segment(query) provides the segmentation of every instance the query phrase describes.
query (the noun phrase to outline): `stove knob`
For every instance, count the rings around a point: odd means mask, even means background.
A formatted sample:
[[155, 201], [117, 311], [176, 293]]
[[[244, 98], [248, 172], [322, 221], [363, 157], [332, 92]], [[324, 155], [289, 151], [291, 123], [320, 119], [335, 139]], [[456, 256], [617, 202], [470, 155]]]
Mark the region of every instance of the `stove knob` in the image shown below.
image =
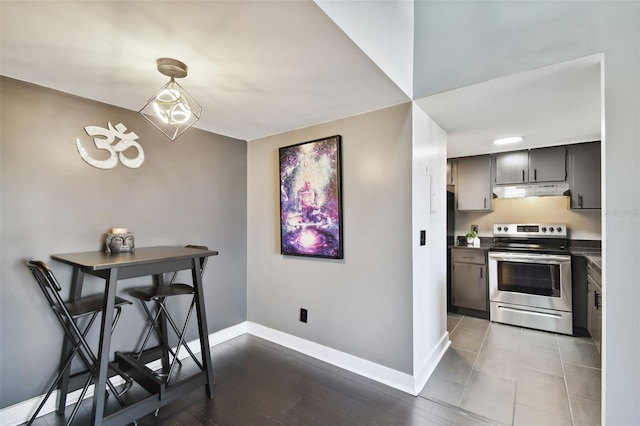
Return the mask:
[[497, 229], [497, 231], [502, 231], [502, 227], [500, 226], [498, 226]]
[[562, 230], [562, 228], [560, 227], [558, 227], [556, 228], [557, 232], [561, 232]]
[[546, 232], [547, 230], [547, 228], [545, 227], [543, 227], [541, 228], [542, 232]]
[[550, 227], [549, 230], [549, 232], [554, 232], [554, 228], [552, 227]]
[[505, 233], [506, 232], [508, 231], [508, 227], [506, 225], [504, 228]]

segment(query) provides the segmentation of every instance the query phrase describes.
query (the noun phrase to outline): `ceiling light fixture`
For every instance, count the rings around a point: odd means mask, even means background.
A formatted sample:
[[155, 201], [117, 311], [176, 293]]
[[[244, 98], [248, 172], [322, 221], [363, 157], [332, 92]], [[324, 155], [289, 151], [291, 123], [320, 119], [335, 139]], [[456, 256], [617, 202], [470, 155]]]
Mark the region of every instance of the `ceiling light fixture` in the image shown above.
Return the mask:
[[153, 96], [139, 112], [143, 116], [173, 141], [200, 118], [202, 109], [198, 103], [176, 82], [174, 78], [183, 78], [187, 76], [187, 65], [177, 60], [169, 58], [159, 58], [157, 62], [157, 68], [160, 73], [170, 77], [170, 81], [158, 92]]
[[497, 145], [501, 145], [510, 144], [521, 142], [524, 138], [521, 136], [515, 136], [513, 137], [508, 137], [497, 139], [496, 139], [492, 142]]

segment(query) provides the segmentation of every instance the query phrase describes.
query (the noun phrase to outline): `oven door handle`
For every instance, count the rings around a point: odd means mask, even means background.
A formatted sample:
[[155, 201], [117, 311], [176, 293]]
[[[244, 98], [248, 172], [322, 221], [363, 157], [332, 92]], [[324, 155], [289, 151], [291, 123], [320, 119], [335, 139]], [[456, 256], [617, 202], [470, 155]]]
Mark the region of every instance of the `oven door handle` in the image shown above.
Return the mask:
[[514, 262], [526, 263], [545, 264], [557, 265], [570, 263], [570, 256], [537, 255], [517, 254], [489, 253], [489, 258], [497, 261]]

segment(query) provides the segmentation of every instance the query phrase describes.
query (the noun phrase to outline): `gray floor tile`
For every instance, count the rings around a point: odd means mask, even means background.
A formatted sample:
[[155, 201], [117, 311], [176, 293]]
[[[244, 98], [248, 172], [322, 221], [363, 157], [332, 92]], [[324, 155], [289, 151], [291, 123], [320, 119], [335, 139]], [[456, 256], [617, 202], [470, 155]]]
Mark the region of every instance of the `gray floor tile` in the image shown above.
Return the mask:
[[563, 363], [564, 362], [568, 362], [596, 368], [600, 368], [601, 364], [600, 356], [592, 342], [584, 341], [563, 339], [559, 339], [559, 345]]
[[419, 395], [423, 396], [441, 401], [457, 406], [464, 390], [464, 385], [446, 380], [436, 376], [432, 376]]
[[490, 323], [488, 320], [480, 318], [465, 316], [461, 321], [459, 325], [461, 327], [484, 333], [488, 330]]
[[570, 418], [569, 403], [564, 378], [559, 376], [554, 375], [539, 371], [532, 370], [524, 367], [520, 367], [518, 373], [516, 398], [516, 402], [525, 405], [544, 411], [550, 412], [565, 418]]
[[512, 424], [516, 383], [511, 380], [474, 370], [462, 397], [460, 407], [483, 416], [508, 425]]
[[461, 320], [460, 318], [455, 318], [448, 316], [447, 317], [447, 331], [450, 333], [457, 327]]
[[532, 345], [544, 346], [558, 348], [558, 341], [554, 333], [537, 330], [528, 329], [524, 328], [526, 329], [522, 329], [522, 341]]
[[516, 327], [496, 323], [492, 323], [486, 334], [485, 344], [495, 346], [514, 351], [519, 351], [521, 336], [521, 329]]
[[453, 347], [460, 349], [478, 353], [480, 349], [485, 337], [485, 333], [483, 333], [468, 329], [459, 326], [451, 333], [450, 338]]
[[[513, 426], [572, 426], [571, 418], [558, 416], [557, 414], [544, 411], [521, 404], [516, 403]], [[575, 426], [583, 426], [580, 424], [576, 423]]]
[[516, 380], [518, 364], [518, 352], [490, 345], [484, 344], [479, 354], [474, 368], [483, 372], [503, 377], [512, 380]]
[[522, 342], [519, 361], [521, 366], [536, 370], [542, 371], [560, 376], [563, 376], [562, 364], [559, 349], [550, 347], [532, 345]]
[[433, 374], [438, 377], [464, 385], [467, 383], [477, 356], [476, 353], [458, 349], [453, 347], [449, 347], [440, 361]]
[[564, 362], [563, 364], [568, 393], [570, 395], [597, 402], [601, 402], [601, 371], [602, 370]]
[[577, 426], [601, 426], [601, 407], [599, 403], [575, 397], [570, 396], [570, 401], [574, 424]]

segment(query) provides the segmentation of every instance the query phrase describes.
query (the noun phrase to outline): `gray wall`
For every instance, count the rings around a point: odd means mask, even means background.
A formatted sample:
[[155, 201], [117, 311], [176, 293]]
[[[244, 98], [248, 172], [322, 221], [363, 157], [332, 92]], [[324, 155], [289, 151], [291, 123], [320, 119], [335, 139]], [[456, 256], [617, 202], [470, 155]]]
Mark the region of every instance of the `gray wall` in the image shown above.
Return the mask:
[[603, 130], [603, 191], [604, 303], [603, 382], [604, 420], [611, 425], [636, 425], [640, 420], [640, 364], [637, 357], [640, 352], [640, 316], [634, 314], [640, 302], [639, 267], [640, 247], [630, 235], [640, 235], [640, 152], [638, 118], [640, 114], [640, 2], [614, 1], [569, 2], [549, 1], [485, 2], [467, 1], [421, 1], [415, 3], [415, 37], [414, 94], [417, 98], [519, 72], [599, 53], [604, 53], [604, 120], [607, 128]]
[[[62, 340], [60, 329], [35, 282], [24, 264], [25, 259], [32, 257], [48, 261], [63, 287], [69, 288], [71, 267], [49, 260], [49, 254], [102, 249], [103, 235], [113, 227], [126, 227], [135, 233], [137, 246], [202, 244], [218, 250], [220, 255], [210, 259], [204, 279], [209, 331], [213, 332], [246, 321], [246, 142], [192, 129], [172, 143], [137, 113], [2, 77], [1, 84], [1, 194], [0, 369], [0, 408], [43, 394], [57, 366]], [[147, 158], [139, 169], [130, 169], [121, 165], [111, 170], [97, 169], [84, 162], [77, 152], [75, 142], [79, 137], [87, 149], [93, 144], [83, 127], [91, 125], [105, 127], [122, 123], [138, 135]], [[114, 336], [113, 349], [129, 350], [137, 343], [143, 326], [141, 309], [135, 305], [125, 310]], [[149, 278], [121, 281], [118, 293], [133, 285], [150, 283]], [[102, 291], [102, 281], [87, 279], [87, 292]], [[194, 321], [189, 332], [189, 340], [198, 336]]]
[[[411, 130], [411, 103], [393, 107], [249, 142], [248, 172], [248, 317], [250, 321], [339, 350], [406, 373], [412, 374], [412, 279]], [[343, 177], [344, 260], [328, 260], [280, 255], [278, 169], [278, 148], [337, 134], [342, 135]], [[300, 307], [308, 308], [308, 324], [297, 321]]]

